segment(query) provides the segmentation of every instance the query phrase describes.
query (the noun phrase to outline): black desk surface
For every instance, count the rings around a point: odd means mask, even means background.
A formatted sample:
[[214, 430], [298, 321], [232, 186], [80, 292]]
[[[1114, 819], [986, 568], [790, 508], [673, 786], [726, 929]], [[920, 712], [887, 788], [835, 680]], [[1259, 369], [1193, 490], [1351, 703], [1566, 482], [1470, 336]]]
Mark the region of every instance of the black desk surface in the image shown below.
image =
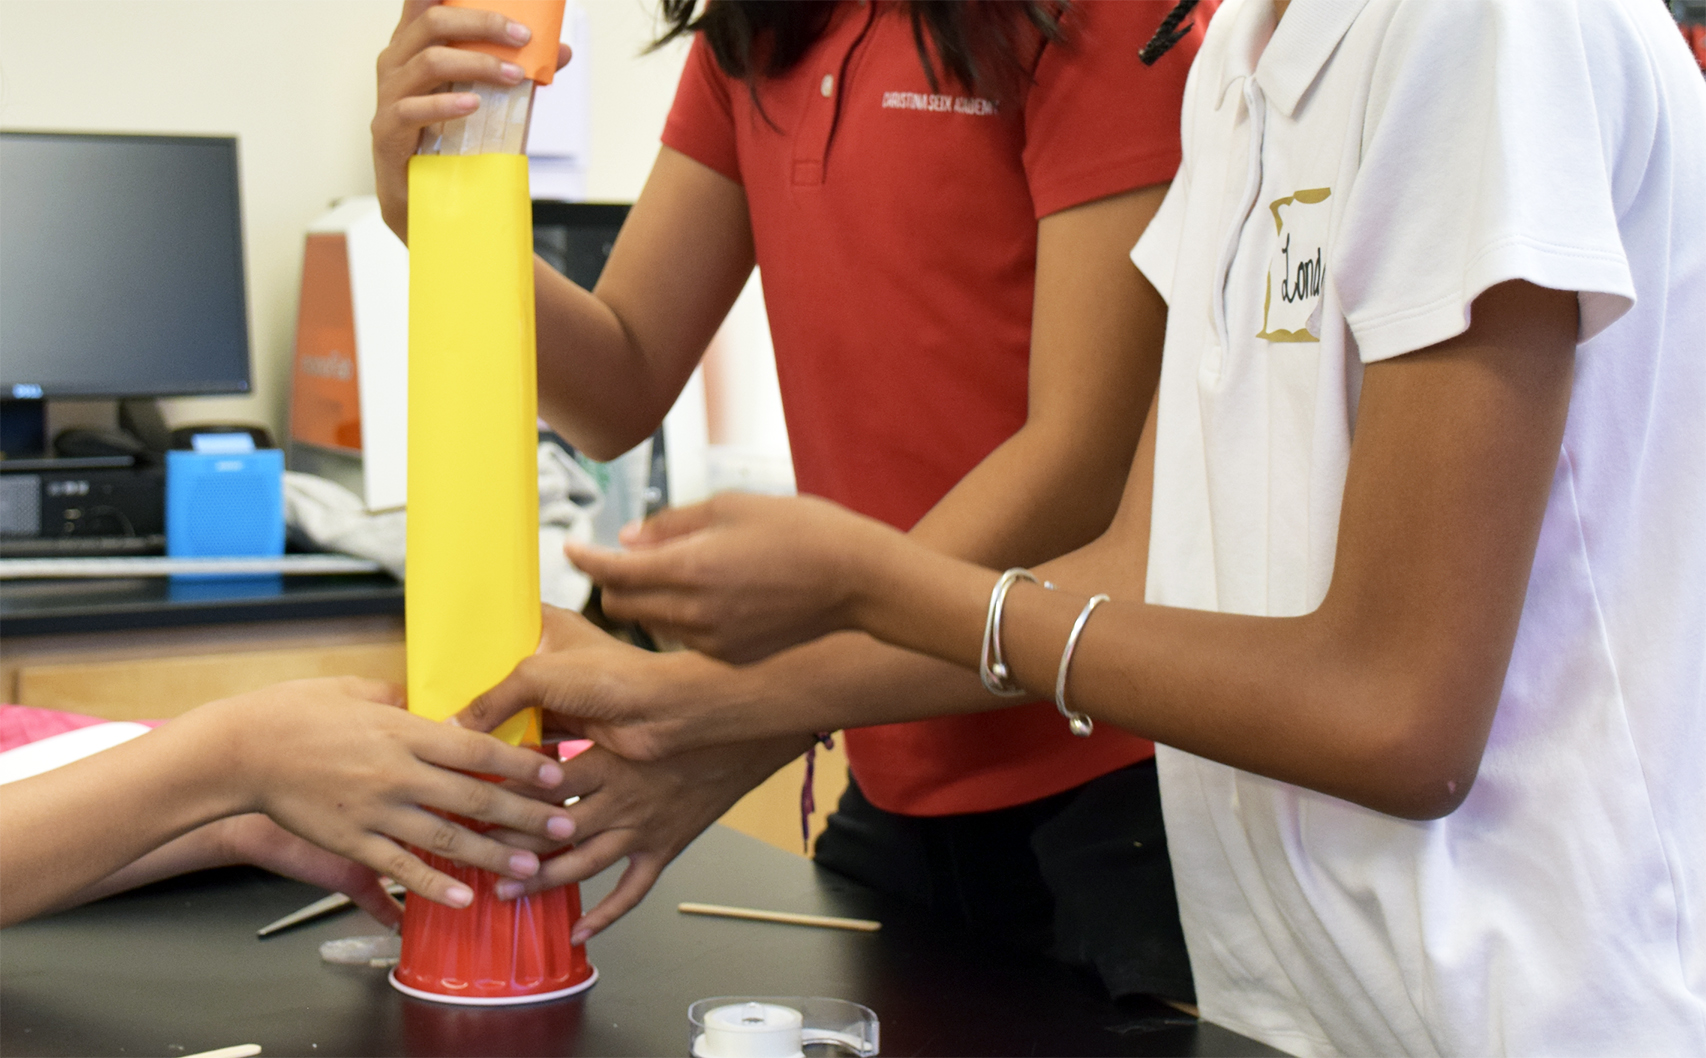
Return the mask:
[[216, 623], [308, 619], [403, 613], [403, 586], [388, 574], [292, 575], [206, 579], [202, 580], [161, 577], [112, 579], [8, 580], [0, 583], [0, 637], [184, 626]]
[[[496, 1010], [460, 1008], [406, 998], [389, 987], [383, 970], [322, 964], [316, 950], [324, 940], [376, 932], [376, 923], [356, 910], [259, 941], [254, 930], [321, 895], [316, 889], [250, 869], [226, 869], [172, 881], [6, 930], [0, 937], [0, 1049], [6, 1055], [180, 1055], [243, 1043], [261, 1044], [265, 1055], [686, 1055], [686, 1007], [697, 999], [721, 995], [826, 995], [862, 1002], [879, 1014], [883, 1055], [1272, 1055], [1277, 1051], [1149, 1001], [1109, 1002], [1096, 987], [1066, 969], [981, 948], [795, 857], [717, 825], [707, 832], [667, 871], [647, 901], [588, 946], [601, 980], [580, 998]], [[684, 900], [879, 918], [884, 929], [867, 934], [681, 915], [674, 906]], [[582, 887], [587, 906], [615, 883], [615, 868]]]

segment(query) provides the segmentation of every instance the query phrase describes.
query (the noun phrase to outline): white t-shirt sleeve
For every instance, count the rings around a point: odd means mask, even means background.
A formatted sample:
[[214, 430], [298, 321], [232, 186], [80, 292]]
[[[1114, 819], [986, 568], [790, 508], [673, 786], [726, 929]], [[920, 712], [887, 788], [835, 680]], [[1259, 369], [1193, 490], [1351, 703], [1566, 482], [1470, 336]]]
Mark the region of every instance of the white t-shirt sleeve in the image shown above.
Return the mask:
[[1186, 81], [1181, 110], [1181, 135], [1182, 160], [1161, 205], [1130, 253], [1130, 259], [1168, 304], [1173, 302], [1172, 287], [1176, 262], [1180, 251], [1184, 230], [1186, 198], [1190, 180], [1193, 135], [1188, 116], [1194, 113], [1194, 103], [1201, 65], [1194, 63]]
[[0, 786], [38, 775], [111, 748], [147, 733], [151, 729], [143, 724], [131, 722], [109, 722], [70, 730], [0, 752]]
[[1622, 63], [1619, 50], [1640, 46], [1632, 33], [1602, 32], [1617, 16], [1604, 10], [1578, 13], [1568, 0], [1512, 0], [1496, 3], [1406, 3], [1394, 15], [1371, 81], [1361, 165], [1330, 254], [1339, 300], [1365, 363], [1432, 346], [1467, 330], [1472, 300], [1497, 283], [1518, 279], [1580, 295], [1580, 341], [1597, 334], [1633, 306], [1634, 286], [1617, 225], [1613, 175], [1624, 151], [1645, 149], [1628, 136], [1631, 115], [1652, 110], [1650, 79], [1644, 85], [1624, 72], [1645, 66], [1644, 60]]
[[1185, 169], [1182, 165], [1161, 204], [1130, 254], [1133, 263], [1169, 305], [1173, 303], [1172, 288], [1175, 265], [1183, 237], [1184, 203], [1188, 181]]

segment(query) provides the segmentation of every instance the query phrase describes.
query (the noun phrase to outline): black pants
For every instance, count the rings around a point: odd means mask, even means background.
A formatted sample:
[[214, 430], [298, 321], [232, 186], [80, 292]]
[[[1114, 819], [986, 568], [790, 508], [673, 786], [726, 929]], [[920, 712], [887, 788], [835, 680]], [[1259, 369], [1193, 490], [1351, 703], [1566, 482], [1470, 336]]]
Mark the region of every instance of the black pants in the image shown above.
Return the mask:
[[817, 864], [929, 909], [934, 915], [1001, 944], [1048, 955], [1065, 963], [1093, 967], [1112, 995], [1150, 994], [1190, 1001], [1194, 996], [1165, 839], [1154, 760], [1134, 764], [1062, 793], [1007, 809], [939, 817], [911, 817], [888, 812], [871, 805], [852, 780], [814, 848]]

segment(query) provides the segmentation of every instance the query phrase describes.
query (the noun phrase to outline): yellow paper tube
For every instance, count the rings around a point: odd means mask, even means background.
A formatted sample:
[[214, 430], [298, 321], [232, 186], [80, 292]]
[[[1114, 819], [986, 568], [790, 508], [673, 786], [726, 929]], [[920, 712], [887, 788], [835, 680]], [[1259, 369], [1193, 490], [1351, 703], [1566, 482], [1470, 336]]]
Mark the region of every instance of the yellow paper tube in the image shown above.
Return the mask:
[[[409, 709], [431, 719], [443, 721], [498, 682], [536, 648], [540, 634], [534, 293], [527, 160], [521, 155], [415, 156], [409, 166], [410, 313], [406, 627]], [[539, 711], [530, 708], [495, 732], [514, 745], [540, 743]]]

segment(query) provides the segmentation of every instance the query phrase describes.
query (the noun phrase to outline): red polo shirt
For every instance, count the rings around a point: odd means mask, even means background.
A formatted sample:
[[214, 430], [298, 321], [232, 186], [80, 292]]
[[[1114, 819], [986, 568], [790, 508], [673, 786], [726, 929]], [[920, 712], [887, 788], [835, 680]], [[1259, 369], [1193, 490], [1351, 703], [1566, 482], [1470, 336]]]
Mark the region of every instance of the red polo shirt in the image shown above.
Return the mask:
[[[1185, 77], [1207, 19], [1153, 68], [1136, 58], [1172, 4], [1170, 0], [1076, 0], [1066, 14], [1066, 43], [1041, 48], [1031, 84], [1016, 99], [996, 104], [946, 79], [931, 93], [903, 3], [844, 4], [826, 34], [789, 74], [759, 82], [760, 112], [744, 82], [723, 75], [703, 40], [695, 40], [663, 137], [664, 143], [745, 186], [799, 488], [907, 530], [1025, 420], [1038, 218], [1085, 202], [1171, 179], [1180, 161], [1178, 125]], [[1033, 703], [980, 714], [850, 730], [846, 738], [852, 770], [869, 801], [887, 810], [920, 816], [985, 811], [1045, 797], [1152, 755], [1152, 744], [1101, 724], [1090, 739], [1073, 738], [1051, 703]]]

